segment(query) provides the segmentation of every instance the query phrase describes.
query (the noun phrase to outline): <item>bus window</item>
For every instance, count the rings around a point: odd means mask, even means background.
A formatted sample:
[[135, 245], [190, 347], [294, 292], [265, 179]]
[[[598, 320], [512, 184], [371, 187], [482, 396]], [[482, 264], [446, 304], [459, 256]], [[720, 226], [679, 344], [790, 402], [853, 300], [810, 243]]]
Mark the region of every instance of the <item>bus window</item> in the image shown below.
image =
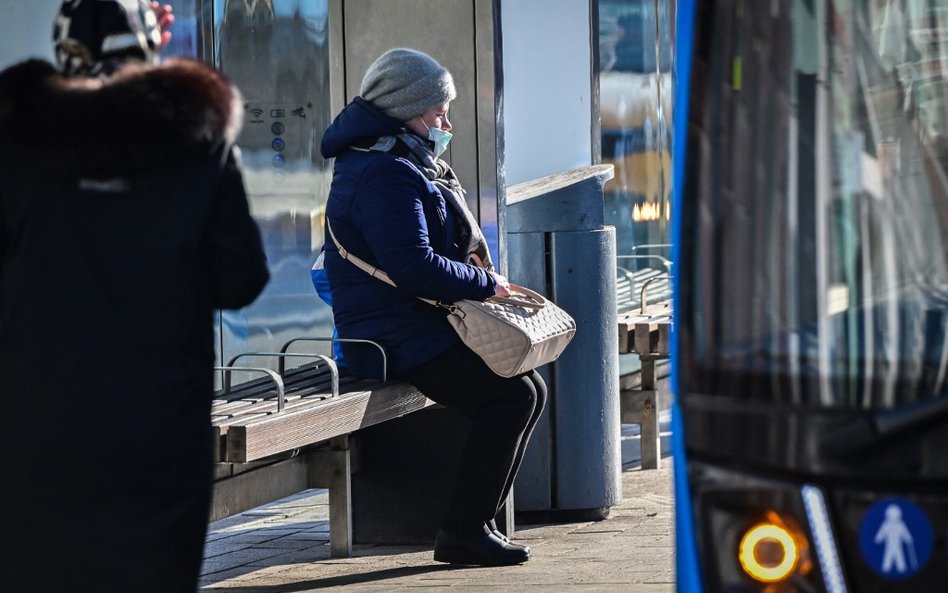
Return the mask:
[[[863, 2], [829, 12], [833, 35], [825, 36], [824, 22], [798, 1], [785, 20], [757, 19], [758, 8], [713, 16], [733, 34], [715, 38], [707, 63], [694, 65], [714, 75], [697, 90], [700, 131], [692, 166], [700, 196], [686, 222], [687, 253], [696, 271], [683, 292], [690, 313], [703, 315], [699, 323], [686, 323], [684, 360], [713, 368], [711, 379], [693, 387], [705, 392], [747, 396], [765, 387], [774, 401], [859, 409], [891, 407], [945, 393], [948, 376], [948, 262], [946, 256], [948, 201], [945, 83], [948, 65], [941, 51], [945, 13], [925, 2]], [[767, 377], [768, 384], [732, 384], [736, 377]]]

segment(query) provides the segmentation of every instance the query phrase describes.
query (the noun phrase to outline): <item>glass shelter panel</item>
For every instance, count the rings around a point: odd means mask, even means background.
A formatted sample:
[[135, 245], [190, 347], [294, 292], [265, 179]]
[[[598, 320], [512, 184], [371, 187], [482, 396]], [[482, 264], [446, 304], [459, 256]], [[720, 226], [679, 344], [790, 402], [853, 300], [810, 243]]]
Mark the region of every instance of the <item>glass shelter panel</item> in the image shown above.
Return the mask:
[[310, 270], [323, 243], [323, 223], [326, 199], [331, 178], [331, 166], [319, 154], [319, 138], [331, 119], [328, 32], [329, 9], [327, 0], [213, 0], [214, 62], [243, 93], [245, 116], [243, 130], [238, 140], [252, 212], [261, 229], [272, 277], [264, 293], [247, 309], [223, 313], [221, 346], [224, 362], [236, 353], [251, 351], [276, 351], [287, 340], [304, 335], [331, 336], [332, 312], [316, 295], [310, 280]]
[[179, 56], [194, 59], [201, 59], [203, 55], [203, 45], [204, 39], [201, 27], [201, 14], [204, 9], [204, 3], [200, 0], [177, 0], [167, 3], [172, 6], [175, 20], [171, 28], [172, 37], [168, 45], [163, 50], [161, 55], [165, 58]]
[[[599, 65], [601, 162], [615, 166], [615, 176], [604, 187], [605, 223], [616, 227], [618, 310], [620, 314], [639, 310], [641, 289], [646, 278], [655, 278], [649, 283], [648, 303], [671, 298], [671, 149], [673, 38], [675, 0], [598, 0], [599, 18]], [[630, 374], [640, 368], [640, 360], [636, 355], [620, 356], [620, 375]]]
[[606, 221], [617, 228], [617, 249], [622, 267], [635, 271], [645, 267], [662, 269], [670, 254], [670, 201], [671, 181], [670, 144], [673, 52], [672, 31], [674, 0], [599, 0], [599, 65], [602, 160], [615, 166], [615, 176], [606, 186]]

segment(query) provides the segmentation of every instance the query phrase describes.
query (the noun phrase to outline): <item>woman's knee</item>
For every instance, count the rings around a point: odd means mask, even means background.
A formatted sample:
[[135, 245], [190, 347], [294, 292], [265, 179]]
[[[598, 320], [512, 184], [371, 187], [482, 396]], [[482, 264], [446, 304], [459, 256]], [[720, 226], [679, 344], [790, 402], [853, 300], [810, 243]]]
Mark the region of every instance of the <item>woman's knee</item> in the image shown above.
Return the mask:
[[531, 424], [535, 422], [542, 412], [546, 404], [548, 397], [547, 387], [542, 377], [536, 371], [532, 371], [523, 375], [519, 378], [523, 386], [524, 410], [529, 413], [530, 420]]
[[525, 417], [529, 417], [536, 408], [540, 396], [535, 383], [529, 379], [529, 374], [516, 377], [504, 380], [503, 389], [498, 393], [499, 397], [494, 400], [507, 408], [515, 408], [519, 413]]
[[546, 384], [541, 375], [535, 370], [529, 372], [526, 376], [532, 384], [536, 395], [535, 405], [538, 410], [542, 410], [545, 406], [548, 398], [548, 392]]

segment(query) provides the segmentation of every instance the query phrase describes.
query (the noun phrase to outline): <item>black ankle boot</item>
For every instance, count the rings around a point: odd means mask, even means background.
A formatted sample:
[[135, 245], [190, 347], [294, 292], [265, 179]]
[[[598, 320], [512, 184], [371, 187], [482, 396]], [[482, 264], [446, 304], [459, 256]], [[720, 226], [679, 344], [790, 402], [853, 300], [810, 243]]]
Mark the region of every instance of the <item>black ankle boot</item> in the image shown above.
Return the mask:
[[530, 559], [530, 552], [529, 548], [517, 545], [513, 547], [492, 533], [485, 533], [473, 535], [457, 535], [447, 531], [440, 530], [437, 535], [434, 550], [434, 560], [445, 563], [479, 566], [498, 566], [520, 564]]

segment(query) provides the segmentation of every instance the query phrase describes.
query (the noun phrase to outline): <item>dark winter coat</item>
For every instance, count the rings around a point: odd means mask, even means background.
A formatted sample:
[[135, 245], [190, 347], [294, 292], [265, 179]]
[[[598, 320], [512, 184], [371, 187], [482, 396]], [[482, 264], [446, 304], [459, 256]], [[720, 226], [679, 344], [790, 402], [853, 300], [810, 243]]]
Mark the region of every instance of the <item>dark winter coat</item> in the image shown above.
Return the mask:
[[[456, 243], [454, 222], [439, 191], [409, 160], [386, 153], [353, 149], [352, 145], [371, 144], [372, 139], [405, 131], [402, 122], [387, 116], [357, 96], [336, 118], [322, 138], [323, 157], [335, 157], [334, 173], [327, 206], [327, 217], [338, 240], [348, 251], [388, 273], [398, 288], [392, 288], [342, 259], [327, 233], [325, 265], [331, 285], [334, 319], [340, 337], [374, 340], [382, 345], [388, 357], [390, 375], [396, 376], [437, 356], [459, 341], [442, 310], [419, 300], [418, 296], [449, 302], [464, 299], [484, 299], [494, 294], [496, 280], [484, 270], [461, 262], [465, 252]], [[367, 348], [343, 344], [346, 365], [360, 376], [379, 376], [379, 356]]]
[[213, 310], [248, 306], [263, 288], [269, 277], [258, 229], [250, 215], [238, 164], [230, 148], [243, 114], [235, 93], [221, 75], [195, 62], [177, 62], [158, 67], [128, 67], [106, 81], [62, 78], [45, 62], [28, 61], [0, 73], [0, 399], [6, 412], [0, 436], [0, 523], [13, 546], [5, 560], [17, 570], [0, 570], [0, 590], [101, 591], [194, 591], [209, 505], [211, 469], [210, 414], [214, 357]]

